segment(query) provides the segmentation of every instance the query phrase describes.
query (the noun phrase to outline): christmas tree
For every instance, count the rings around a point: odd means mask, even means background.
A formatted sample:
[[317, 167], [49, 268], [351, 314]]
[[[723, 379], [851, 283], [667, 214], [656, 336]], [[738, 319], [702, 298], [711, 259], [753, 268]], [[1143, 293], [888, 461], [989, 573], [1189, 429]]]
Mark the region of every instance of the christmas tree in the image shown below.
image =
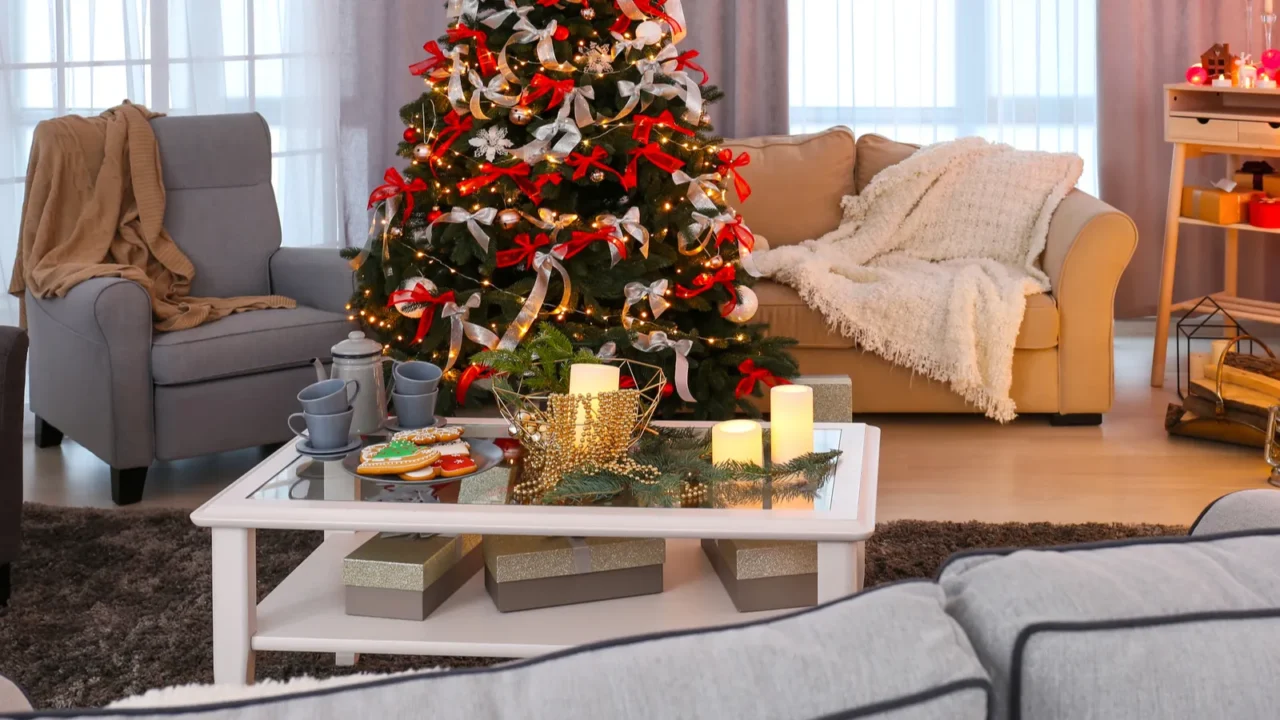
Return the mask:
[[745, 398], [797, 372], [786, 338], [764, 336], [767, 327], [750, 322], [758, 310], [751, 257], [756, 238], [726, 202], [730, 191], [747, 200], [751, 186], [741, 173], [751, 159], [720, 147], [707, 116], [707, 106], [722, 96], [691, 53], [676, 48], [686, 32], [681, 0], [451, 0], [449, 34], [424, 46], [429, 57], [409, 69], [427, 84], [423, 95], [400, 111], [407, 128], [399, 152], [410, 162], [402, 173], [392, 167], [369, 201], [375, 217], [366, 248], [347, 251], [359, 283], [350, 314], [397, 359], [423, 359], [446, 366], [446, 383], [460, 401], [488, 369], [471, 358], [486, 350], [514, 350], [546, 323], [600, 357], [624, 357], [662, 366], [670, 380], [660, 412], [667, 416], [686, 408], [702, 419], [754, 412]]

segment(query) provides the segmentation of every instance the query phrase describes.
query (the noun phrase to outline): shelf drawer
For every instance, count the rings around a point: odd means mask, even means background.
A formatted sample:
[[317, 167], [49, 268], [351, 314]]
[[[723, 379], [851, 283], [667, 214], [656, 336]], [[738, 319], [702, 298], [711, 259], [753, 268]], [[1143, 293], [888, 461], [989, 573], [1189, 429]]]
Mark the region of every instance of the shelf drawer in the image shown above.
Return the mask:
[[1256, 122], [1240, 121], [1238, 125], [1238, 134], [1239, 142], [1252, 145], [1280, 147], [1280, 123]]
[[[1168, 132], [1170, 141], [1205, 141], [1216, 142], [1235, 143], [1239, 141], [1239, 127], [1242, 123], [1235, 120], [1207, 119], [1171, 116], [1168, 120]], [[1260, 125], [1267, 127], [1266, 123], [1243, 123]]]

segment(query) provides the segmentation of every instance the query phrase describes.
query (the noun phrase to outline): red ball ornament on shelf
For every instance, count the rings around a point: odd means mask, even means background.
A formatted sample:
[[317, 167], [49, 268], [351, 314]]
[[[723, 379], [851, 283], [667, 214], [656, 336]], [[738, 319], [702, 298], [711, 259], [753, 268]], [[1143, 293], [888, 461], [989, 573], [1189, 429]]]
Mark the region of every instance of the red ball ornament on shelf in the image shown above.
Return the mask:
[[1209, 81], [1209, 77], [1207, 72], [1201, 65], [1197, 64], [1190, 67], [1186, 72], [1186, 82], [1196, 85], [1206, 85]]
[[404, 141], [408, 143], [417, 143], [419, 136], [417, 128], [413, 127], [407, 127], [403, 134]]
[[1280, 50], [1272, 49], [1268, 49], [1262, 53], [1262, 63], [1264, 68], [1274, 73], [1275, 71], [1280, 70]]

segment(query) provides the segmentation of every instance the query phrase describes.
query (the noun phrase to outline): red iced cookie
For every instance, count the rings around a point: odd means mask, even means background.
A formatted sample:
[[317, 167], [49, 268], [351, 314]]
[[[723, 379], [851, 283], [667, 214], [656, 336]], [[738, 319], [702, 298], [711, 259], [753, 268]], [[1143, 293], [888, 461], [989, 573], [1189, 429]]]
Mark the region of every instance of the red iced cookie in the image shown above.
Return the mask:
[[449, 455], [442, 458], [434, 465], [440, 469], [440, 474], [444, 477], [456, 477], [469, 474], [475, 472], [478, 467], [476, 463], [471, 457], [462, 455]]

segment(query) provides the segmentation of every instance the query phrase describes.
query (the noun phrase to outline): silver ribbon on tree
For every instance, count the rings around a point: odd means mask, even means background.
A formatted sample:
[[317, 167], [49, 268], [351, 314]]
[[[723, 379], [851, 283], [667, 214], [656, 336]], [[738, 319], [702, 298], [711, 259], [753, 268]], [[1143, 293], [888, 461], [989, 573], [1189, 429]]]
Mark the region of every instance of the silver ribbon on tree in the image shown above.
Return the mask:
[[629, 315], [630, 310], [633, 306], [642, 302], [647, 298], [654, 318], [660, 317], [672, 304], [665, 299], [669, 286], [669, 282], [666, 278], [647, 286], [637, 281], [629, 284], [624, 287], [625, 303], [622, 318], [624, 328], [630, 329], [633, 320]]
[[539, 208], [537, 217], [521, 212], [521, 216], [539, 229], [550, 232], [552, 241], [556, 241], [560, 232], [576, 224], [580, 217], [575, 214], [558, 214], [554, 211], [544, 208]]
[[625, 243], [629, 237], [636, 239], [640, 244], [640, 251], [644, 258], [648, 259], [650, 251], [650, 233], [640, 222], [640, 211], [638, 207], [632, 207], [621, 219], [611, 215], [605, 215], [599, 218], [600, 224], [605, 227], [612, 227], [615, 236]]
[[565, 95], [558, 116], [558, 121], [563, 121], [568, 118], [572, 111], [574, 120], [579, 128], [584, 128], [594, 124], [595, 120], [589, 100], [595, 100], [595, 92], [593, 87], [589, 85], [577, 87]]
[[[382, 238], [383, 260], [388, 260], [390, 256], [389, 245], [389, 229], [398, 209], [401, 196], [395, 195], [376, 205], [371, 213], [371, 224], [366, 244], [357, 257], [349, 262], [353, 270], [359, 270], [367, 261], [372, 254], [374, 239]], [[385, 261], [383, 267], [385, 273], [390, 276], [394, 269]]]
[[[681, 0], [666, 0], [663, 10], [679, 27], [672, 27], [670, 22], [663, 21], [673, 36], [673, 43], [680, 43], [687, 35], [687, 24]], [[617, 0], [618, 7], [630, 20], [641, 22], [651, 19], [636, 4], [634, 0]]]
[[578, 125], [567, 117], [562, 117], [538, 128], [534, 132], [534, 140], [526, 145], [511, 151], [512, 155], [517, 157], [532, 165], [549, 158], [562, 161], [572, 153], [582, 141], [583, 137]]
[[460, 355], [464, 336], [489, 350], [495, 349], [500, 341], [497, 335], [487, 329], [468, 320], [469, 312], [481, 305], [481, 293], [476, 293], [471, 295], [467, 302], [461, 306], [453, 302], [444, 303], [441, 318], [451, 322], [450, 343], [447, 363], [444, 369], [446, 373], [454, 367]]
[[[702, 251], [730, 225], [737, 225], [739, 216], [730, 211], [711, 217], [700, 212], [692, 213], [693, 222], [680, 233], [680, 250], [682, 254], [692, 255]], [[764, 277], [753, 261], [753, 249], [738, 241], [739, 261], [744, 271], [753, 277]], [[689, 250], [690, 244], [697, 244], [693, 250]]]
[[576, 72], [576, 66], [566, 63], [561, 63], [555, 55], [554, 35], [559, 26], [557, 21], [553, 20], [544, 28], [538, 29], [526, 17], [522, 17], [515, 25], [515, 32], [500, 51], [498, 66], [501, 73], [509, 82], [519, 84], [520, 78], [511, 68], [508, 55], [509, 48], [514, 45], [537, 43], [536, 54], [544, 69], [562, 72]]
[[448, 54], [452, 61], [447, 91], [447, 95], [455, 111], [464, 116], [468, 114], [470, 110], [462, 80], [462, 71], [464, 64], [462, 57], [465, 48], [459, 44], [449, 50]]
[[481, 247], [485, 254], [489, 253], [490, 238], [480, 226], [481, 224], [491, 226], [496, 218], [498, 210], [492, 207], [487, 207], [475, 212], [470, 212], [463, 208], [455, 207], [448, 213], [442, 215], [432, 222], [433, 226], [439, 223], [461, 224], [465, 223], [472, 236]]
[[470, 100], [470, 112], [478, 120], [486, 120], [490, 119], [483, 111], [481, 104], [482, 99], [487, 99], [496, 106], [510, 108], [520, 103], [520, 95], [506, 95], [502, 93], [511, 87], [501, 75], [495, 75], [487, 84], [474, 69], [469, 74], [469, 79], [474, 88]]
[[701, 91], [701, 85], [686, 72], [679, 70], [679, 51], [673, 43], [663, 48], [653, 60], [641, 60], [636, 64], [643, 72], [647, 72], [656, 66], [656, 71], [674, 80], [684, 87], [682, 96], [686, 105], [685, 120], [691, 124], [698, 125], [701, 121], [704, 110], [704, 102]]
[[676, 370], [675, 385], [678, 393], [682, 400], [689, 403], [697, 403], [691, 392], [688, 379], [689, 369], [688, 356], [693, 348], [693, 342], [687, 339], [678, 341], [671, 340], [665, 332], [655, 332], [651, 334], [639, 334], [633, 344], [636, 349], [646, 353], [656, 353], [670, 349], [676, 353]]
[[646, 47], [650, 44], [647, 39], [641, 38], [628, 39], [620, 33], [614, 32], [611, 34], [615, 38], [614, 53], [615, 57], [624, 55], [625, 52], [632, 51], [643, 52]]
[[538, 253], [534, 262], [534, 267], [537, 272], [535, 283], [523, 307], [511, 324], [497, 347], [503, 350], [512, 350], [517, 347], [531, 328], [545, 302], [548, 293], [553, 272], [558, 272], [562, 278], [564, 289], [562, 297], [552, 314], [558, 314], [568, 310], [572, 294], [572, 280], [566, 268], [550, 253]]
[[479, 0], [448, 0], [446, 11], [447, 20], [451, 22], [468, 15], [473, 15], [477, 13], [479, 8]]
[[596, 354], [597, 358], [607, 361], [615, 359], [617, 356], [617, 343], [610, 341], [605, 343]]
[[713, 199], [713, 191], [718, 194], [721, 189], [717, 175], [713, 173], [705, 174], [695, 178], [690, 176], [682, 170], [677, 170], [671, 176], [677, 185], [689, 185], [687, 197], [696, 210], [705, 213], [719, 212], [719, 207]]
[[505, 10], [491, 10], [480, 16], [480, 20], [488, 27], [496, 29], [503, 25], [507, 19], [514, 14], [521, 21], [528, 23], [528, 15], [535, 10], [536, 6], [519, 7], [514, 0], [504, 0]]
[[677, 86], [656, 82], [656, 72], [651, 69], [643, 75], [639, 84], [624, 80], [617, 83], [618, 92], [621, 97], [627, 98], [627, 105], [614, 117], [607, 122], [616, 122], [628, 116], [638, 108], [643, 109], [647, 108], [652, 102], [651, 97], [662, 97], [668, 99], [685, 96], [685, 90]]

